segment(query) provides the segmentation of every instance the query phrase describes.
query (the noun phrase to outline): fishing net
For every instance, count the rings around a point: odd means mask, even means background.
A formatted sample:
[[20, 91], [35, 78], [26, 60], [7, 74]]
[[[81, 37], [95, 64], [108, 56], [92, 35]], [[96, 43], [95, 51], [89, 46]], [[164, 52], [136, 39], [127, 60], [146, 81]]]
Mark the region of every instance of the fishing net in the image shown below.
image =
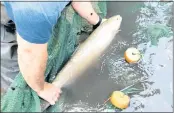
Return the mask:
[[[54, 27], [51, 39], [48, 44], [48, 55], [49, 53], [48, 59], [47, 66], [45, 74], [45, 80], [48, 82], [52, 82], [54, 79], [56, 75], [62, 68], [71, 56], [72, 54], [75, 50], [78, 45], [79, 35], [83, 31], [87, 32], [91, 32], [92, 31], [92, 27], [87, 21], [82, 18], [75, 12], [71, 6], [67, 6], [62, 13], [61, 17], [59, 18], [57, 23]], [[42, 112], [40, 104], [41, 106], [40, 100], [41, 100], [38, 96], [27, 84], [24, 80], [20, 72], [16, 77], [14, 81], [11, 85], [9, 89], [7, 90], [6, 94], [3, 95], [1, 101], [1, 111], [6, 112]], [[64, 99], [66, 96], [66, 90], [61, 96], [59, 100], [54, 106], [50, 106], [49, 108], [45, 110], [45, 112], [49, 111], [50, 112], [59, 112], [63, 111], [62, 102], [63, 104]], [[106, 15], [106, 3], [104, 2], [92, 2], [92, 6], [93, 5], [95, 10], [101, 17], [105, 17]]]
[[150, 25], [148, 26], [147, 31], [148, 36], [149, 35], [151, 42], [151, 44], [157, 46], [158, 43], [160, 38], [165, 37], [169, 38], [170, 35], [171, 37], [172, 32], [169, 31], [172, 31], [172, 28], [162, 24], [156, 23], [158, 24]]

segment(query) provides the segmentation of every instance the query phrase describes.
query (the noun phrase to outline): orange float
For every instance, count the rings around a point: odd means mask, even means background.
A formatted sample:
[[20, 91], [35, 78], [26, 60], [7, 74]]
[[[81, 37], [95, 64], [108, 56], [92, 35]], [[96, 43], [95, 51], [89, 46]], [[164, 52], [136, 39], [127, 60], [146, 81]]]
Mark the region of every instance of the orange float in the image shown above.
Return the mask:
[[116, 107], [120, 109], [124, 109], [128, 107], [130, 102], [130, 98], [122, 92], [120, 91], [114, 91], [111, 96], [110, 98], [110, 102]]
[[135, 63], [139, 61], [141, 57], [141, 55], [138, 49], [131, 47], [132, 48], [128, 48], [125, 52], [124, 54], [125, 60], [129, 63]]

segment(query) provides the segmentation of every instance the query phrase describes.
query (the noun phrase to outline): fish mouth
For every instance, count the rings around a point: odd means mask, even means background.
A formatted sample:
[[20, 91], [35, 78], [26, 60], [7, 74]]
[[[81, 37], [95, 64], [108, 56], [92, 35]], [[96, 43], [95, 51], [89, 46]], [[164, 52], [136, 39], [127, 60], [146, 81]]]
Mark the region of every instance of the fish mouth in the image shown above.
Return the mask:
[[120, 25], [122, 21], [122, 17], [120, 15], [117, 15], [113, 16], [105, 20], [102, 24], [107, 23], [108, 24], [112, 24], [112, 26], [116, 24], [116, 25]]
[[117, 25], [119, 28], [122, 22], [122, 17], [120, 15], [116, 15], [112, 17], [108, 20], [111, 21], [109, 23], [113, 25], [111, 26], [113, 26]]
[[119, 15], [117, 15], [115, 16], [116, 20], [121, 21], [122, 21], [122, 17]]
[[120, 22], [122, 21], [122, 17], [120, 15], [116, 15], [112, 17], [109, 19], [111, 20], [121, 21]]
[[[122, 22], [122, 17], [120, 15], [117, 15], [111, 18], [113, 18], [113, 23], [112, 23], [115, 27], [117, 26], [118, 31], [117, 32], [121, 31], [119, 29], [120, 29], [120, 27]], [[116, 25], [116, 26], [115, 25]]]

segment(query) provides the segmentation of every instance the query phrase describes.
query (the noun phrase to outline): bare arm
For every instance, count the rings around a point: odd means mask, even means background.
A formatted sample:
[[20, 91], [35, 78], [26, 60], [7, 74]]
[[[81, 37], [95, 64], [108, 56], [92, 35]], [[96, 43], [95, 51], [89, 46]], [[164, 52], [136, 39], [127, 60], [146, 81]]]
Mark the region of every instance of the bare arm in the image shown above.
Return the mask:
[[34, 91], [38, 92], [42, 90], [43, 90], [44, 82], [44, 74], [46, 66], [47, 58], [47, 44], [33, 44], [28, 42], [23, 39], [18, 35], [17, 34], [18, 48], [18, 61], [20, 70], [24, 78], [28, 84]]
[[20, 70], [25, 80], [30, 87], [35, 91], [36, 91], [39, 96], [47, 101], [52, 105], [55, 104], [55, 100], [56, 102], [59, 96], [59, 93], [61, 93], [61, 90], [52, 84], [48, 83], [44, 81], [44, 74], [46, 69], [46, 65], [48, 56], [47, 49], [47, 43], [45, 44], [36, 44], [30, 43], [21, 38], [18, 34], [17, 36], [18, 46], [18, 62]]
[[92, 6], [91, 2], [85, 2], [87, 1], [82, 2], [84, 0], [81, 0], [81, 2], [77, 2], [75, 0], [72, 2], [72, 6], [77, 13], [82, 17], [87, 20], [90, 24], [94, 25], [98, 23], [99, 20], [99, 16], [98, 15], [94, 10]]

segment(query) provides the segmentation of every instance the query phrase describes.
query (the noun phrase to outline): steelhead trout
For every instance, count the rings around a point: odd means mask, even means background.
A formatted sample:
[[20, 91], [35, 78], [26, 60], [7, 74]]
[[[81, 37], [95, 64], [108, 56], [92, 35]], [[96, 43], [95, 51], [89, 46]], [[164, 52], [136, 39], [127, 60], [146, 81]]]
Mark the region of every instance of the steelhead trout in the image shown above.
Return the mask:
[[[77, 49], [74, 53], [71, 58], [68, 62], [62, 69], [58, 74], [54, 81], [53, 80], [53, 84], [61, 88], [70, 83], [79, 77], [90, 65], [93, 61], [97, 60], [97, 59], [111, 43], [115, 36], [118, 32], [122, 21], [122, 17], [119, 15], [117, 15], [110, 18], [105, 21], [96, 29], [93, 32]], [[47, 102], [43, 100], [41, 102], [41, 107], [42, 111], [46, 109], [50, 104]]]

